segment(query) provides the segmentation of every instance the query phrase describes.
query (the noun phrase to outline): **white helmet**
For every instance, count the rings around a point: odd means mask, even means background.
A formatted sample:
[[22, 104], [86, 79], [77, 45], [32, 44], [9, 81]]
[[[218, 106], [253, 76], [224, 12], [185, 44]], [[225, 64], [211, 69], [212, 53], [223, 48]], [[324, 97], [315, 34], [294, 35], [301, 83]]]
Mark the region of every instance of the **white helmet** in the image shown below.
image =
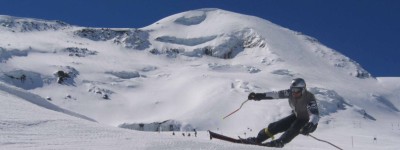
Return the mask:
[[306, 84], [304, 80], [305, 79], [299, 78], [295, 78], [297, 79], [293, 79], [291, 84], [290, 86], [290, 90], [291, 88], [292, 92], [299, 92], [301, 90], [302, 93], [304, 93], [306, 89]]

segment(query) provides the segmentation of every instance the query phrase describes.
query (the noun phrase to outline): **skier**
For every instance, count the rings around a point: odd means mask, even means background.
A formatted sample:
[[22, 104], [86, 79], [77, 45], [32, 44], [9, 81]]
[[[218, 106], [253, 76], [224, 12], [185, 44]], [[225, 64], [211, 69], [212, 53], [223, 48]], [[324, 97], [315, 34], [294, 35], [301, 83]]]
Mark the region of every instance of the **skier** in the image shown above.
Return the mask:
[[[317, 127], [319, 119], [319, 113], [317, 104], [315, 98], [313, 94], [307, 91], [306, 86], [305, 80], [301, 78], [293, 79], [291, 84], [290, 89], [278, 91], [274, 91], [263, 93], [253, 93], [253, 92], [248, 95], [248, 99], [258, 101], [265, 99], [276, 99], [289, 98], [289, 104], [292, 109], [292, 114], [282, 119], [275, 122], [269, 124], [267, 128], [261, 129], [256, 137], [250, 137], [246, 139], [242, 139], [244, 143], [253, 144], [259, 144], [270, 147], [282, 147], [293, 139], [299, 134], [307, 135], [315, 131]], [[278, 139], [274, 139], [274, 134], [284, 132]], [[272, 141], [265, 143], [261, 143], [267, 139], [272, 137]]]
[[197, 137], [197, 130], [195, 129], [193, 129], [195, 137]]

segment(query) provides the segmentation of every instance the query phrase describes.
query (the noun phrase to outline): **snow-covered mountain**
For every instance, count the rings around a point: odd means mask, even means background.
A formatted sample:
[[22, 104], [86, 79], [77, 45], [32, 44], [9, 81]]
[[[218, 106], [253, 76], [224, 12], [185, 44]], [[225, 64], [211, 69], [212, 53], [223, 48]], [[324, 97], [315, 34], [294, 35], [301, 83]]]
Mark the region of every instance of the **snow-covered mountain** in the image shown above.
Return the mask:
[[[385, 140], [386, 148], [399, 148], [398, 144], [389, 139], [399, 137], [398, 124], [400, 101], [400, 77], [384, 78], [374, 77], [356, 62], [336, 51], [323, 45], [313, 38], [272, 23], [257, 17], [244, 15], [218, 9], [199, 9], [169, 16], [149, 26], [137, 29], [129, 28], [94, 28], [74, 26], [63, 22], [0, 15], [0, 71], [2, 106], [25, 109], [25, 100], [41, 107], [24, 111], [24, 115], [29, 112], [53, 110], [102, 124], [78, 121], [83, 124], [112, 131], [106, 133], [114, 136], [126, 130], [103, 126], [117, 126], [139, 130], [156, 130], [161, 126], [165, 130], [220, 130], [233, 134], [248, 132], [248, 136], [255, 136], [260, 129], [290, 113], [290, 109], [286, 100], [248, 102], [240, 111], [226, 119], [221, 118], [238, 108], [250, 92], [260, 92], [285, 89], [289, 87], [291, 79], [299, 77], [306, 79], [308, 90], [316, 95], [322, 117], [316, 135], [335, 140], [348, 149], [352, 146], [339, 138], [355, 136], [365, 143], [359, 149], [380, 147], [366, 144], [370, 136], [378, 136]], [[42, 115], [35, 117], [20, 115], [15, 110], [2, 108], [2, 115], [10, 113], [11, 117], [1, 118], [0, 132], [11, 134], [17, 132], [18, 128], [27, 128], [32, 126], [17, 126], [18, 122], [9, 121], [14, 118], [41, 126], [53, 120], [57, 120], [56, 126], [70, 119], [57, 119], [60, 114], [48, 116]], [[150, 133], [128, 131], [122, 138], [139, 135], [151, 138]], [[15, 140], [22, 143], [24, 138], [0, 138], [5, 143]], [[215, 147], [215, 143], [208, 145], [206, 141], [201, 141], [200, 147]], [[310, 148], [298, 141], [294, 141], [294, 146]], [[174, 139], [179, 142], [188, 143], [192, 141]], [[325, 148], [323, 143], [316, 148]], [[7, 132], [12, 128], [15, 132]], [[249, 133], [248, 129], [256, 130]], [[345, 131], [336, 135], [331, 134]]]

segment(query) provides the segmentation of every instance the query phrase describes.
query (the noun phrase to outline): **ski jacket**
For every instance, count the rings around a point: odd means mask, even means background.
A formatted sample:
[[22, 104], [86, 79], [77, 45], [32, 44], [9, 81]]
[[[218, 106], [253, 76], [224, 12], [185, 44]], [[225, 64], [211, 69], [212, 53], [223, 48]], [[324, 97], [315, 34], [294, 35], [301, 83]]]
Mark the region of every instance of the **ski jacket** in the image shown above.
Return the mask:
[[319, 112], [315, 96], [313, 94], [306, 90], [302, 95], [300, 98], [295, 98], [293, 97], [290, 89], [286, 89], [288, 90], [274, 91], [264, 93], [265, 97], [262, 99], [279, 99], [288, 98], [290, 107], [292, 108], [294, 114], [295, 114], [298, 119], [308, 120], [314, 124], [317, 124], [319, 120]]

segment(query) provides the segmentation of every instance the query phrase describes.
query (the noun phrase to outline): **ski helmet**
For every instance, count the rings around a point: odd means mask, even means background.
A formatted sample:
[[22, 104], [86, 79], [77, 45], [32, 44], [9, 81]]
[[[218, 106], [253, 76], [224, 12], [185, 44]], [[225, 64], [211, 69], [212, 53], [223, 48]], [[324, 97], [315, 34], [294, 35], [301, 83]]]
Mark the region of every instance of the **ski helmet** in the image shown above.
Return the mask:
[[304, 79], [300, 78], [295, 78], [297, 79], [293, 79], [291, 84], [290, 87], [290, 88], [292, 91], [297, 89], [301, 90], [302, 93], [304, 93], [306, 89], [306, 84]]

